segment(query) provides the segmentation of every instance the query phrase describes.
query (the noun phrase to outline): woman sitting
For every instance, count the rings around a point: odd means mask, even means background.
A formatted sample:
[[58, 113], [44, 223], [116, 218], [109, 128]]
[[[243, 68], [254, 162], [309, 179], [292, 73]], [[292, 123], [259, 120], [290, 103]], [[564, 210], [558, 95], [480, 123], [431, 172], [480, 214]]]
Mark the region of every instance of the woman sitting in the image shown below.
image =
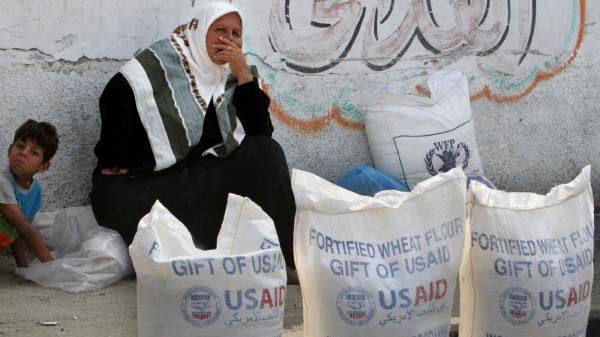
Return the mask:
[[102, 123], [100, 139], [95, 148], [98, 164], [94, 172], [91, 200], [95, 216], [101, 225], [117, 230], [128, 244], [132, 242], [139, 220], [148, 212], [157, 199], [189, 229], [197, 246], [203, 249], [215, 248], [229, 192], [248, 197], [259, 205], [274, 221], [288, 268], [288, 282], [296, 282], [292, 249], [292, 236], [295, 212], [295, 205], [286, 158], [279, 144], [271, 138], [273, 128], [268, 110], [270, 99], [260, 88], [254, 68], [249, 68], [242, 50], [243, 19], [240, 12], [231, 4], [214, 2], [206, 5], [189, 24], [178, 27], [170, 37], [156, 42], [127, 62], [109, 82], [100, 98], [100, 110]]

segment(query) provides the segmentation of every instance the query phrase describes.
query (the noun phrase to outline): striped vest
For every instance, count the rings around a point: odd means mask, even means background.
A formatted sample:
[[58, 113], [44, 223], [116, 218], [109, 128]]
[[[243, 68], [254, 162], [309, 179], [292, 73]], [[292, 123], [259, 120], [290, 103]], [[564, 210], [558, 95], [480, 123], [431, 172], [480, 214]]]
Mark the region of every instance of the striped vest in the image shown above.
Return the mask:
[[[189, 71], [186, 56], [182, 53], [178, 44], [173, 38], [167, 38], [158, 41], [138, 54], [124, 65], [120, 70], [129, 83], [133, 90], [139, 115], [148, 136], [156, 164], [155, 171], [162, 170], [184, 159], [192, 148], [200, 141], [203, 129], [204, 115], [209, 105], [198, 94], [193, 76]], [[218, 123], [223, 142], [214, 146], [205, 152], [220, 157], [225, 157], [238, 147], [245, 135], [241, 123], [237, 117], [235, 107], [232, 102], [238, 79], [230, 75], [226, 82], [224, 94], [214, 101]], [[258, 77], [256, 67], [250, 66], [253, 76]]]

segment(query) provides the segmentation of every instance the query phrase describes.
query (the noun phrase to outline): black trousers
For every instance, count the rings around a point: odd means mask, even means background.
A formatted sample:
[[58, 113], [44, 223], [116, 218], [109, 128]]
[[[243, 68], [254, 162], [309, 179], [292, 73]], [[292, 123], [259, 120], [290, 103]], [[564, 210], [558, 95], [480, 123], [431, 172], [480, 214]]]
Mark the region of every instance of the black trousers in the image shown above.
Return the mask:
[[216, 240], [223, 220], [228, 194], [233, 193], [249, 198], [257, 204], [273, 219], [287, 265], [295, 269], [293, 258], [293, 230], [296, 207], [291, 185], [290, 176], [284, 152], [276, 141], [269, 137], [256, 135], [246, 135], [241, 145], [226, 158], [217, 158], [213, 156], [193, 156], [167, 169], [156, 172], [147, 172], [135, 175], [105, 175], [95, 174], [93, 178], [93, 187], [90, 197], [95, 216], [100, 225], [118, 231], [129, 245], [132, 241], [139, 221], [148, 212], [157, 199], [190, 230], [196, 246], [203, 249], [212, 249], [216, 247]]

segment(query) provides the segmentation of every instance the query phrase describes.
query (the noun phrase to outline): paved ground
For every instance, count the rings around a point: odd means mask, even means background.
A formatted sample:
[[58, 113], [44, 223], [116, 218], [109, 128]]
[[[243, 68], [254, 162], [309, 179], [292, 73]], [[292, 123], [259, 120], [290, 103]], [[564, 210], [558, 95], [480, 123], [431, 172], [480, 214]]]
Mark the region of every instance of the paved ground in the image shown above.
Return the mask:
[[[55, 337], [129, 337], [136, 336], [136, 287], [134, 278], [128, 278], [102, 290], [77, 294], [71, 294], [58, 290], [46, 289], [24, 280], [14, 274], [14, 264], [11, 257], [5, 254], [0, 256], [0, 337]], [[297, 285], [288, 288], [288, 298], [285, 309], [284, 337], [302, 337], [302, 308], [300, 290]], [[43, 326], [36, 322], [58, 322], [57, 326]]]
[[[0, 337], [55, 337], [127, 337], [136, 336], [136, 299], [135, 278], [130, 278], [101, 290], [78, 294], [69, 294], [59, 290], [46, 289], [18, 277], [13, 273], [14, 267], [11, 256], [0, 255]], [[291, 286], [288, 290], [285, 313], [283, 337], [302, 337], [302, 304], [299, 286]], [[596, 268], [592, 298], [592, 307], [587, 337], [600, 336], [600, 268]], [[600, 229], [597, 228], [595, 238], [596, 249], [595, 260], [600, 257]], [[57, 321], [56, 326], [43, 326], [36, 322]], [[454, 313], [458, 314], [456, 298]], [[596, 225], [600, 218], [596, 216]]]
[[[11, 257], [4, 255], [0, 257], [0, 337], [55, 337], [130, 337], [136, 335], [136, 299], [135, 278], [129, 278], [102, 290], [78, 294], [69, 294], [59, 290], [46, 289], [21, 279], [12, 273]], [[289, 286], [285, 310], [284, 337], [302, 337], [302, 304], [299, 286]], [[593, 303], [587, 337], [600, 336], [600, 285], [600, 272], [597, 272], [592, 297]], [[36, 322], [57, 321], [57, 326], [43, 326]], [[458, 313], [458, 297], [455, 301], [455, 317]]]

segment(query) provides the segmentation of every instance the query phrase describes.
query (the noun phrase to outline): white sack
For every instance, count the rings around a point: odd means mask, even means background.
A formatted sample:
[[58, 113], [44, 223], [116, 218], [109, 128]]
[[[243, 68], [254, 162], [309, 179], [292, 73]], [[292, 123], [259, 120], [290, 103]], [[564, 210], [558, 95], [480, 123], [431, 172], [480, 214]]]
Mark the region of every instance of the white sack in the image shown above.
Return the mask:
[[131, 274], [133, 270], [126, 244], [119, 234], [115, 231], [98, 225], [92, 211], [91, 206], [72, 207], [50, 212], [39, 213], [34, 219], [34, 224], [40, 231], [55, 260], [42, 264], [36, 259], [30, 260], [28, 268], [17, 268], [15, 273], [42, 286], [52, 288], [57, 288], [74, 293], [99, 289], [114, 283]]
[[292, 184], [297, 206], [294, 240], [294, 250], [302, 291], [304, 315], [304, 335], [312, 337], [348, 337], [447, 336], [464, 237], [466, 178], [459, 167], [422, 182], [409, 193], [397, 191], [383, 191], [372, 197], [362, 196], [341, 188], [315, 175], [297, 170], [292, 171]]
[[498, 336], [555, 337], [559, 336], [580, 337], [585, 336], [590, 305], [593, 276], [594, 228], [593, 205], [589, 166], [586, 166], [578, 177], [568, 184], [557, 186], [544, 196], [531, 193], [509, 193], [490, 189], [477, 182], [472, 181], [468, 207], [470, 215], [467, 224], [464, 255], [460, 273], [461, 311], [460, 337]]
[[479, 153], [476, 141], [471, 111], [468, 82], [464, 74], [456, 70], [446, 70], [434, 74], [428, 80], [428, 85], [432, 98], [413, 96], [399, 96], [388, 93], [376, 95], [368, 105], [365, 123], [369, 146], [376, 169], [395, 176], [405, 181], [411, 190], [417, 183], [438, 173], [454, 167], [461, 167], [467, 175], [483, 175]]
[[203, 336], [207, 337], [216, 336], [272, 337], [282, 335], [286, 281], [285, 264], [273, 222], [258, 206], [249, 199], [230, 194], [222, 226], [217, 239], [217, 249], [207, 251], [195, 248], [188, 229], [157, 201], [151, 210], [140, 222], [130, 250], [137, 276], [137, 320], [139, 337], [164, 336], [190, 337]]

